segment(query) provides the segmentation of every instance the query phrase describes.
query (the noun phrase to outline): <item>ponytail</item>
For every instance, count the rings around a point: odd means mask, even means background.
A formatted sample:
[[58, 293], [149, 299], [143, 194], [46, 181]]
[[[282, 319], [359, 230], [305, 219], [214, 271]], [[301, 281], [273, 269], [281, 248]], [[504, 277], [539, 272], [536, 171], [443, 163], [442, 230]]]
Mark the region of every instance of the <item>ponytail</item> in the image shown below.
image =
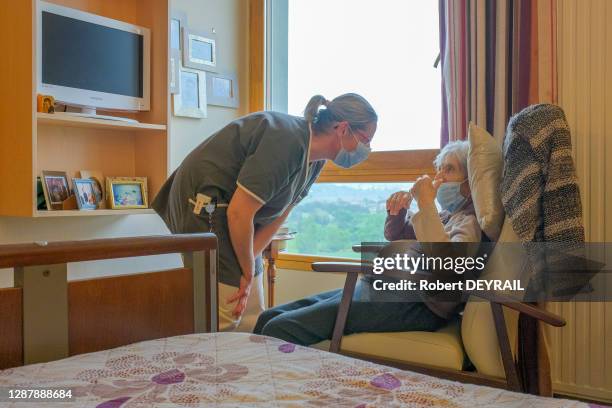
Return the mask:
[[304, 111], [304, 118], [310, 123], [316, 122], [316, 118], [318, 113], [321, 106], [327, 106], [328, 102], [326, 98], [321, 95], [314, 95], [309, 101]]

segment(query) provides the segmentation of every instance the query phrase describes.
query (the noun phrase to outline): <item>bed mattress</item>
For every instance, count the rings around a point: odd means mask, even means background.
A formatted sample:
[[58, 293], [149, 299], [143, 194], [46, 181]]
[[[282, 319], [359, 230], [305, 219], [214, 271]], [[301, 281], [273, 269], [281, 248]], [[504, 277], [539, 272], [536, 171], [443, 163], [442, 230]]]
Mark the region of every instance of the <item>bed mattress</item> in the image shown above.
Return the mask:
[[0, 386], [14, 389], [41, 388], [70, 389], [73, 393], [71, 402], [20, 402], [15, 400], [0, 402], [1, 407], [96, 407], [100, 408], [189, 407], [203, 406], [218, 407], [420, 407], [587, 407], [586, 404], [574, 401], [536, 397], [487, 387], [464, 384], [391, 368], [310, 348], [298, 346], [268, 337], [239, 333], [216, 333], [187, 335], [143, 342], [104, 351], [75, 356], [54, 362], [32, 365], [0, 371]]

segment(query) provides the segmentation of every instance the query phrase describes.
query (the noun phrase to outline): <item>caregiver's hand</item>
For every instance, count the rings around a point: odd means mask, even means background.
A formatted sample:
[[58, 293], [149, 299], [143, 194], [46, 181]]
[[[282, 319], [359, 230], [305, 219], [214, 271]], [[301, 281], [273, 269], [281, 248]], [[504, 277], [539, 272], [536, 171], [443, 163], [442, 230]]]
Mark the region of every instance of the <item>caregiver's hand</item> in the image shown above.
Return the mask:
[[408, 192], [404, 191], [400, 191], [391, 195], [388, 199], [386, 203], [386, 208], [389, 212], [389, 214], [394, 216], [399, 214], [401, 209], [408, 209], [412, 200], [412, 195]]
[[235, 317], [240, 317], [245, 311], [252, 284], [252, 278], [247, 278], [242, 274], [240, 282], [240, 286], [237, 292], [236, 292], [228, 298], [225, 303], [230, 304], [236, 301], [237, 302], [231, 314]]
[[425, 175], [418, 178], [410, 191], [412, 195], [417, 202], [420, 209], [433, 205], [434, 201], [436, 197], [437, 190], [443, 181], [440, 179], [432, 179], [429, 175]]
[[254, 215], [261, 208], [262, 204], [253, 198], [251, 194], [246, 191], [239, 185], [231, 199], [227, 211], [228, 223], [228, 227], [230, 234], [230, 239], [242, 273], [239, 288], [236, 293], [231, 296], [227, 299], [227, 304], [237, 301], [232, 313], [236, 317], [240, 317], [245, 310], [251, 287], [251, 283], [255, 268], [253, 245], [254, 239]]

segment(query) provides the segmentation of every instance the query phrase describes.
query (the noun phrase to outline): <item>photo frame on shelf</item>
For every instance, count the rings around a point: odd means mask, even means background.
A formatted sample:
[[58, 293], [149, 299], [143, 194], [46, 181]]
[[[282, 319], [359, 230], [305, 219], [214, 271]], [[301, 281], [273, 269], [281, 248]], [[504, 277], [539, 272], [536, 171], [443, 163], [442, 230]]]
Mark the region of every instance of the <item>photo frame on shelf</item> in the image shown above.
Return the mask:
[[194, 69], [216, 72], [217, 68], [217, 44], [216, 35], [213, 30], [207, 31], [199, 31], [183, 28], [183, 39], [182, 48], [183, 58], [183, 66]]
[[187, 16], [184, 12], [176, 10], [171, 10], [170, 29], [170, 50], [182, 50], [182, 30], [187, 27]]
[[73, 188], [77, 204], [79, 210], [94, 210], [98, 208], [100, 197], [95, 191], [94, 186], [97, 183], [93, 179], [77, 178], [72, 179], [73, 184]]
[[181, 58], [181, 54], [180, 50], [172, 49], [170, 50], [169, 73], [169, 90], [170, 94], [180, 94], [180, 76]]
[[207, 104], [212, 105], [234, 108], [239, 108], [239, 97], [237, 76], [233, 73], [207, 73], [206, 79]]
[[44, 196], [46, 203], [47, 210], [63, 210], [63, 202], [67, 200], [70, 197], [71, 193], [69, 180], [66, 172], [62, 171], [51, 171], [43, 170], [41, 173], [41, 178]]
[[97, 198], [98, 204], [98, 208], [102, 209], [106, 208], [106, 197], [105, 184], [103, 175], [101, 171], [93, 170], [80, 170], [80, 178], [85, 179], [90, 179], [94, 181], [94, 192]]
[[106, 185], [109, 207], [112, 209], [144, 209], [148, 208], [147, 177], [107, 177]]
[[178, 116], [194, 118], [207, 118], [206, 74], [202, 71], [185, 68], [181, 68], [179, 77], [181, 93], [173, 95], [173, 107], [174, 115]]
[[43, 189], [42, 180], [40, 176], [38, 176], [36, 182], [37, 186], [36, 187], [37, 196], [36, 205], [36, 209], [39, 210], [47, 210], [47, 205], [44, 192]]

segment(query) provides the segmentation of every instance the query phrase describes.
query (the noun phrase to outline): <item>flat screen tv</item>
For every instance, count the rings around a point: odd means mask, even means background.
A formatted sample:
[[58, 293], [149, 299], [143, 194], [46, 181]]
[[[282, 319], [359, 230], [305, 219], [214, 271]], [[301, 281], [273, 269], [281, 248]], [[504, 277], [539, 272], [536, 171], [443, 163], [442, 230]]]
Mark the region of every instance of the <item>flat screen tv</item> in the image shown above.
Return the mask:
[[53, 96], [58, 101], [69, 106], [81, 108], [88, 114], [95, 114], [95, 109], [131, 111], [145, 111], [150, 109], [150, 31], [146, 28], [47, 2], [39, 1], [37, 5], [37, 92]]

